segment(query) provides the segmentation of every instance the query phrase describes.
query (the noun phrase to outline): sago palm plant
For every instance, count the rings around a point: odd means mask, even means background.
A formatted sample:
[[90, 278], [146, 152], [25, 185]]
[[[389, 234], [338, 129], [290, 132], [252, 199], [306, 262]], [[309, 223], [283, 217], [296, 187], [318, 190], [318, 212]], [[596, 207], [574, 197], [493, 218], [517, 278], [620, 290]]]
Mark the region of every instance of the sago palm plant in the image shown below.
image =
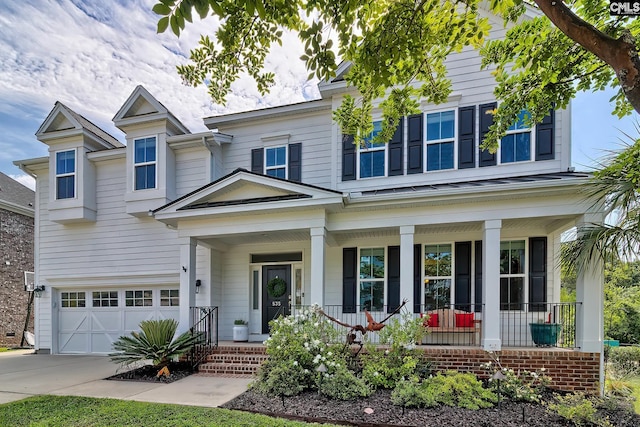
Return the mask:
[[122, 336], [112, 344], [115, 352], [109, 355], [114, 362], [126, 365], [151, 359], [153, 365], [161, 369], [166, 368], [168, 363], [189, 351], [196, 344], [200, 341], [201, 336], [190, 332], [183, 333], [174, 339], [178, 324], [174, 319], [142, 321], [139, 326], [140, 332], [133, 331], [130, 336]]

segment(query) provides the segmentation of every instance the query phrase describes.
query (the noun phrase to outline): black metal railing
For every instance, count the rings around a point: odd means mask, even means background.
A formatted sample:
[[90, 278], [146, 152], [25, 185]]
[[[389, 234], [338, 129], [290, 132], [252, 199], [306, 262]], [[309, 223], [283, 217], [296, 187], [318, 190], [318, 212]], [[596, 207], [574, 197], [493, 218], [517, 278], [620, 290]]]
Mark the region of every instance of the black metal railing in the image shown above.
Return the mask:
[[218, 345], [218, 307], [191, 307], [191, 326], [190, 330], [193, 335], [201, 335], [201, 340], [193, 348], [190, 355], [190, 362], [194, 370]]
[[500, 314], [501, 320], [501, 335], [502, 345], [506, 347], [547, 347], [578, 348], [576, 333], [577, 307], [582, 303], [519, 303], [515, 305], [502, 306]]

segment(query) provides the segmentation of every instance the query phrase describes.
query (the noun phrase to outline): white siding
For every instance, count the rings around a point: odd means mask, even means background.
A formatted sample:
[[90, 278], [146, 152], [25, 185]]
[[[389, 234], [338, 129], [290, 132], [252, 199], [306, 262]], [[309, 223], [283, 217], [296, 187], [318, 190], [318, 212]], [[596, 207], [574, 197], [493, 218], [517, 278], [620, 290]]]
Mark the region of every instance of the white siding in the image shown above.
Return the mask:
[[210, 162], [211, 153], [203, 147], [194, 149], [180, 150], [176, 152], [176, 195], [178, 198], [195, 190], [210, 182], [207, 175], [207, 163]]

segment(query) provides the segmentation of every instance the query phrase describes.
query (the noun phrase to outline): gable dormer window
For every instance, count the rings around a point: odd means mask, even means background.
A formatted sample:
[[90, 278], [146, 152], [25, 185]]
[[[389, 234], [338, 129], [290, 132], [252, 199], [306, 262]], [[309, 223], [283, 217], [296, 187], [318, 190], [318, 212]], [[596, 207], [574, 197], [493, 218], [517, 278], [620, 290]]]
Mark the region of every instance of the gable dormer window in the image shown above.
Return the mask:
[[426, 156], [426, 171], [434, 171], [454, 168], [454, 163], [455, 129], [455, 110], [446, 111], [426, 114], [426, 146], [425, 150]]
[[65, 151], [60, 151], [56, 153], [56, 199], [70, 199], [75, 198], [76, 169], [75, 150], [69, 150]]
[[287, 146], [279, 146], [277, 147], [270, 147], [265, 149], [265, 175], [286, 179], [287, 179]]
[[508, 163], [524, 161], [529, 161], [531, 158], [531, 128], [526, 125], [526, 121], [531, 117], [526, 110], [522, 110], [519, 114], [516, 122], [509, 127], [506, 134], [502, 139], [500, 145], [501, 163]]
[[134, 189], [137, 190], [152, 189], [156, 188], [156, 174], [157, 170], [156, 166], [157, 160], [157, 148], [156, 137], [148, 137], [134, 140]]
[[359, 174], [359, 178], [365, 178], [385, 176], [385, 165], [387, 144], [380, 142], [374, 142], [374, 139], [381, 130], [381, 121], [377, 121], [373, 123], [374, 128], [370, 135], [363, 139], [363, 144], [359, 149]]

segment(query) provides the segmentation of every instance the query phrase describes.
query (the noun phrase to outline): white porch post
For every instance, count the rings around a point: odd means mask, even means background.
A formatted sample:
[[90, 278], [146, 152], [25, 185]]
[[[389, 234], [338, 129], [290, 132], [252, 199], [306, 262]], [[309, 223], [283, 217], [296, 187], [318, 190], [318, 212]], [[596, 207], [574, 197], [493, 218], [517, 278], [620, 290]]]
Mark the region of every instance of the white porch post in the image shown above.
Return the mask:
[[501, 351], [500, 299], [500, 266], [499, 262], [500, 250], [500, 242], [501, 220], [487, 220], [484, 224], [482, 267], [483, 283], [482, 300], [484, 305], [482, 316], [482, 340], [484, 350], [489, 351]]
[[414, 277], [413, 264], [413, 251], [415, 226], [411, 225], [412, 226], [400, 226], [400, 292], [401, 298], [407, 300], [407, 306], [406, 306], [411, 314], [414, 310], [413, 308], [415, 303], [419, 304], [421, 301], [414, 301], [413, 282]]
[[180, 241], [180, 264], [179, 268], [180, 276], [180, 314], [178, 330], [178, 334], [185, 332], [191, 327], [190, 322], [190, 307], [195, 306], [195, 291], [196, 269], [196, 253], [197, 241], [193, 238], [186, 238]]
[[[603, 314], [604, 292], [603, 267], [602, 262], [591, 261], [586, 271], [578, 272], [576, 287], [576, 300], [583, 304], [577, 307], [577, 317], [576, 334], [577, 344], [582, 352], [594, 352], [601, 353], [602, 349], [604, 332], [603, 331]], [[586, 214], [581, 217], [577, 224], [578, 227], [585, 225], [596, 224], [602, 223], [602, 215], [596, 214]]]
[[311, 272], [310, 295], [310, 304], [319, 304], [322, 308], [324, 305], [324, 282], [325, 260], [325, 238], [326, 232], [325, 227], [315, 227], [310, 229], [311, 241]]

